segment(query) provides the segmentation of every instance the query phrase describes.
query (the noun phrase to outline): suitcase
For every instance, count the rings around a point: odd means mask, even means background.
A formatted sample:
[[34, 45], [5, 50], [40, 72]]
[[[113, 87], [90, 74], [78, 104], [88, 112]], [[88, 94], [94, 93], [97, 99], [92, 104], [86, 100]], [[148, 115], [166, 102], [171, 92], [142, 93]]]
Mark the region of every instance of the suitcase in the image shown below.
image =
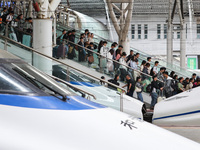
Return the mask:
[[57, 52], [57, 58], [60, 58], [60, 56], [63, 60], [65, 57], [66, 45], [62, 44], [58, 47]]
[[31, 47], [31, 36], [29, 35], [23, 35], [23, 37], [22, 44], [27, 46], [30, 47]]
[[158, 103], [163, 100], [167, 98], [164, 96], [164, 92], [162, 91], [159, 92], [159, 97], [157, 99], [157, 103]]

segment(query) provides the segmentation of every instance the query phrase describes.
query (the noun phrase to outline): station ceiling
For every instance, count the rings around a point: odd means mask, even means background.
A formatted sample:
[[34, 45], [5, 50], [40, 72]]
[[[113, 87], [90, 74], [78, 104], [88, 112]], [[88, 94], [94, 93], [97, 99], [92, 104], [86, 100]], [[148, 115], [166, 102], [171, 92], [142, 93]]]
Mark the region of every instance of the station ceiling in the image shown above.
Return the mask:
[[[134, 0], [133, 15], [137, 15], [160, 14], [167, 14], [168, 12], [168, 0]], [[70, 8], [77, 11], [90, 16], [105, 16], [106, 13], [105, 9], [105, 5], [104, 0], [69, 0], [70, 6]], [[190, 0], [192, 1], [193, 9], [193, 13], [196, 15], [200, 16], [200, 0]], [[184, 14], [187, 15], [189, 14], [188, 4], [188, 0], [183, 0], [184, 4]], [[61, 4], [67, 4], [67, 0], [62, 0]]]

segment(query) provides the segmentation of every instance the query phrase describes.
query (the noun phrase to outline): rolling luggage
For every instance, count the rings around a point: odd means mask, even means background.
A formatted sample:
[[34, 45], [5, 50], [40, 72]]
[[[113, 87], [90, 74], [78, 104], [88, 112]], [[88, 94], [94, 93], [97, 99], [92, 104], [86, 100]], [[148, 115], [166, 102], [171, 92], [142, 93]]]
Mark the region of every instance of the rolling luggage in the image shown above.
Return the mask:
[[31, 36], [29, 35], [24, 34], [23, 37], [22, 44], [27, 46], [30, 47], [31, 47]]
[[62, 44], [58, 47], [57, 52], [57, 58], [61, 58], [64, 59], [65, 57], [66, 45]]

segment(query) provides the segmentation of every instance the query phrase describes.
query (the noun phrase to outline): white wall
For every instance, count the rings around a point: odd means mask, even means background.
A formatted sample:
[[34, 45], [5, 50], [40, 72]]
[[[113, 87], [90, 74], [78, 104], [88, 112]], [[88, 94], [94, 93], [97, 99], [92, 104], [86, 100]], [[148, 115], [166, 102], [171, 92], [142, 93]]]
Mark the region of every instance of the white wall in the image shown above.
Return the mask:
[[[131, 47], [135, 48], [150, 54], [155, 55], [166, 55], [166, 39], [164, 39], [164, 24], [168, 24], [166, 22], [168, 16], [166, 15], [146, 15], [148, 16], [140, 15], [142, 16], [137, 15], [133, 15], [132, 21], [129, 30], [129, 35], [130, 43]], [[191, 35], [190, 32], [189, 28], [190, 28], [189, 22], [189, 18], [185, 16], [185, 20], [187, 25], [187, 43], [186, 54], [189, 55], [200, 55], [200, 39], [197, 39], [197, 23], [200, 24], [200, 22], [196, 20], [199, 18], [194, 18], [192, 28], [193, 26], [192, 35], [192, 40], [191, 40], [190, 35]], [[180, 41], [177, 37], [177, 32], [179, 31], [174, 31], [174, 51], [181, 51], [180, 50]], [[137, 39], [138, 34], [137, 33], [137, 25], [141, 23], [142, 27], [141, 39]], [[148, 39], [144, 39], [144, 24], [148, 24]], [[157, 39], [157, 24], [161, 24], [161, 39]], [[134, 24], [135, 26], [135, 39], [131, 39], [132, 35], [131, 34], [131, 25]], [[112, 26], [111, 30], [113, 34], [114, 40], [114, 41], [118, 41], [118, 37], [113, 26]], [[105, 24], [107, 23], [105, 17], [100, 16], [102, 17], [96, 17], [96, 19], [98, 19]], [[177, 15], [174, 19], [174, 23], [179, 23], [179, 19]], [[176, 53], [173, 54], [177, 54], [177, 52]], [[191, 42], [192, 41], [192, 45]]]

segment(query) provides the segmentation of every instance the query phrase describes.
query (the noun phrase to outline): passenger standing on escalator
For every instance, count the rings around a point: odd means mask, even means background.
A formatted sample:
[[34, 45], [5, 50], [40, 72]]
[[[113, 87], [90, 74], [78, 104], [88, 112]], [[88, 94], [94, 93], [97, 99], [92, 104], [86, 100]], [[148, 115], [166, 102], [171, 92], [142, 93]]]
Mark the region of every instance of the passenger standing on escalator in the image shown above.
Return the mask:
[[136, 78], [136, 88], [135, 88], [137, 95], [138, 101], [139, 99], [142, 103], [143, 102], [143, 98], [142, 94], [143, 88], [146, 84], [145, 83], [143, 84], [141, 83], [142, 79], [140, 76]]
[[23, 18], [23, 14], [19, 14], [21, 15], [18, 15], [19, 20], [18, 25], [17, 29], [18, 28], [19, 29], [17, 34], [18, 42], [22, 43], [23, 33], [22, 34], [24, 23]]
[[85, 56], [86, 54], [84, 46], [84, 40], [81, 36], [79, 43], [77, 44], [81, 46], [78, 46], [78, 61], [81, 62], [85, 60]]
[[120, 67], [119, 66], [120, 72], [120, 77], [121, 81], [124, 81], [124, 79], [126, 76], [128, 72], [127, 73], [127, 69], [126, 65], [127, 67], [126, 60], [126, 54], [127, 53], [123, 52], [121, 58], [119, 59]]
[[87, 42], [88, 42], [88, 36], [89, 30], [87, 29], [85, 29], [85, 32], [84, 43]]
[[70, 59], [74, 59], [72, 58], [76, 57], [75, 48], [74, 50], [75, 46], [74, 44], [75, 42], [75, 35], [76, 31], [74, 30], [73, 29], [70, 36], [69, 34], [69, 44], [68, 57]]
[[172, 96], [172, 93], [174, 89], [173, 90], [172, 78], [168, 76], [170, 75], [168, 73], [166, 70], [163, 74], [165, 78], [164, 89], [165, 94], [166, 98], [168, 98]]
[[91, 65], [94, 61], [93, 52], [91, 51], [94, 51], [95, 47], [94, 49], [94, 44], [91, 42], [87, 48], [91, 50], [90, 51], [88, 50], [87, 49], [88, 57], [88, 65], [90, 68]]
[[7, 8], [5, 6], [1, 12], [0, 17], [1, 17], [6, 14], [7, 14]]
[[107, 56], [109, 49], [107, 46], [107, 41], [104, 41], [103, 43], [103, 47], [101, 47], [100, 52], [100, 56], [101, 54], [100, 59], [100, 72], [103, 73], [106, 71], [107, 63]]
[[182, 77], [181, 77], [177, 80], [179, 80], [178, 85], [178, 93], [184, 92], [185, 91], [183, 83], [184, 78]]
[[[118, 82], [119, 80], [119, 75], [115, 75], [115, 78], [113, 79], [109, 79], [108, 82], [109, 82], [116, 85], [116, 86], [120, 86], [120, 83]], [[113, 88], [111, 89], [117, 90], [117, 88], [112, 86], [113, 85], [108, 84], [108, 88]]]
[[154, 107], [157, 102], [158, 97], [158, 93], [156, 92], [159, 92], [160, 89], [162, 92], [163, 88], [164, 87], [160, 88], [159, 85], [159, 84], [157, 80], [157, 76], [153, 76], [153, 81], [151, 83], [151, 93], [150, 94], [152, 99], [151, 102], [150, 109], [153, 110], [154, 110]]
[[135, 89], [135, 84], [136, 84], [134, 79], [131, 79], [130, 75], [127, 74], [126, 77], [127, 84], [122, 87], [122, 88], [127, 87], [127, 94], [126, 95], [133, 97], [133, 96]]

